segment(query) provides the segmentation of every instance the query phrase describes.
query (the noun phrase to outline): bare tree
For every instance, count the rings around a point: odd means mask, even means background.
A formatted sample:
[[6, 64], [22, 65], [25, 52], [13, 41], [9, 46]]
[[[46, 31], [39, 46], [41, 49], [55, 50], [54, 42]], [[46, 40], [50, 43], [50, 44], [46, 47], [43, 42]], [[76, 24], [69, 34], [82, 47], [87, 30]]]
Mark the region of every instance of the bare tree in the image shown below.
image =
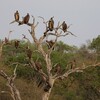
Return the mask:
[[[35, 19], [32, 15], [33, 21], [32, 23], [29, 22], [30, 16], [28, 13], [22, 20], [16, 20], [15, 18], [15, 22], [17, 22], [19, 26], [20, 25], [27, 25], [32, 29], [28, 30], [33, 39], [34, 42], [37, 48], [37, 50], [36, 51], [42, 55], [45, 62], [45, 64], [46, 72], [44, 72], [43, 68], [42, 68], [40, 63], [39, 62], [35, 62], [32, 58], [32, 52], [28, 46], [27, 51], [28, 52], [26, 52], [29, 59], [30, 66], [35, 70], [39, 78], [40, 77], [41, 77], [41, 81], [39, 81], [38, 86], [39, 87], [42, 83], [43, 87], [44, 93], [43, 92], [42, 100], [48, 100], [50, 96], [51, 91], [56, 80], [60, 78], [63, 79], [66, 77], [68, 77], [71, 73], [78, 72], [83, 72], [83, 70], [87, 68], [87, 67], [100, 65], [100, 63], [95, 64], [87, 66], [83, 63], [82, 65], [78, 67], [75, 64], [75, 60], [73, 64], [73, 62], [71, 62], [71, 69], [67, 69], [67, 67], [68, 65], [64, 67], [66, 67], [65, 71], [61, 71], [60, 66], [61, 68], [61, 66], [57, 64], [53, 65], [51, 59], [51, 54], [54, 49], [55, 46], [57, 42], [58, 38], [68, 36], [66, 35], [71, 35], [75, 36], [72, 32], [68, 31], [68, 30], [70, 26], [70, 25], [68, 26], [65, 22], [65, 21], [61, 23], [59, 21], [57, 25], [58, 26], [53, 26], [55, 25], [54, 22], [53, 18], [55, 17], [51, 17], [50, 20], [45, 21], [45, 19], [43, 17], [39, 16], [39, 19], [40, 17], [43, 21], [44, 26], [45, 24], [45, 30], [43, 34], [42, 33], [38, 40], [37, 36], [36, 38], [35, 30], [37, 27], [39, 23], [35, 23]], [[51, 41], [47, 40], [46, 42], [48, 43], [48, 48], [47, 52], [46, 49], [45, 51], [42, 44], [46, 38], [50, 36], [54, 36], [55, 38], [55, 40], [54, 41], [50, 40]], [[56, 66], [56, 70], [54, 74], [53, 75], [52, 70], [54, 66]], [[23, 35], [25, 39], [27, 39], [28, 40], [25, 35]]]
[[2, 70], [0, 70], [0, 77], [1, 75], [4, 79], [8, 80], [7, 81], [6, 85], [9, 87], [10, 91], [11, 92], [7, 91], [2, 91], [2, 93], [9, 93], [11, 96], [13, 100], [21, 100], [20, 93], [18, 89], [16, 87], [14, 83], [14, 81], [17, 75], [16, 74], [17, 65], [19, 64], [17, 64], [14, 70], [14, 71], [13, 75], [9, 76]]

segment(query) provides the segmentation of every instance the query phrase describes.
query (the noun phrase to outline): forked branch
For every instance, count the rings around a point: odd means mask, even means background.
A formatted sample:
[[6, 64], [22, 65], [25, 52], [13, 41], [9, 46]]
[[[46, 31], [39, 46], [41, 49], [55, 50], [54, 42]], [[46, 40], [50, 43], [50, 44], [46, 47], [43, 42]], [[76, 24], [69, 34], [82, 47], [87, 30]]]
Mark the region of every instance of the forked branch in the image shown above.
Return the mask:
[[95, 64], [86, 66], [83, 62], [83, 64], [82, 67], [79, 67], [72, 69], [67, 70], [63, 75], [58, 75], [60, 76], [54, 75], [54, 78], [55, 80], [59, 78], [63, 79], [63, 78], [67, 77], [72, 73], [79, 72], [83, 72], [83, 70], [89, 67], [95, 67], [100, 66], [100, 63]]
[[9, 76], [2, 70], [0, 72], [0, 76], [1, 76], [7, 80], [7, 84], [6, 85], [10, 88], [10, 92], [6, 91], [3, 93], [10, 93], [10, 94], [13, 99], [14, 100], [21, 100], [20, 94], [19, 91], [16, 87], [14, 83], [14, 81], [17, 75], [16, 76], [16, 71], [18, 64], [17, 64], [14, 70], [13, 75]]

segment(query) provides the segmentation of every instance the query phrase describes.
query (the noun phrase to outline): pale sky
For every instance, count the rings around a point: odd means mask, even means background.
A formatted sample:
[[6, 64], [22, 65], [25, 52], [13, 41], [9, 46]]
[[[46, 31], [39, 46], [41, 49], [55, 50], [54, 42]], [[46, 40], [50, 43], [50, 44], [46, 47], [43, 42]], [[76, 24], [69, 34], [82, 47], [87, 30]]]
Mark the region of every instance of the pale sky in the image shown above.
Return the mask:
[[78, 36], [76, 37], [74, 37], [70, 35], [65, 37], [61, 38], [65, 43], [72, 45], [80, 46], [81, 44], [86, 43], [86, 41], [90, 39], [91, 40], [99, 35], [100, 35], [100, 0], [1, 0], [0, 3], [0, 24], [1, 22], [0, 29], [0, 39], [4, 39], [8, 34], [10, 30], [14, 30], [12, 34], [11, 35], [10, 39], [15, 38], [22, 38], [22, 34], [24, 34], [29, 38], [31, 39], [31, 37], [29, 33], [28, 32], [29, 27], [25, 25], [23, 25], [19, 27], [16, 23], [9, 25], [9, 24], [14, 18], [14, 14], [17, 9], [22, 17], [26, 15], [28, 13], [36, 18], [36, 21], [38, 21], [41, 23], [38, 27], [37, 35], [39, 36], [43, 34], [43, 30], [41, 26], [42, 22], [41, 19], [38, 18], [38, 16], [41, 16], [48, 20], [50, 19], [50, 17], [54, 16], [55, 23], [56, 25], [58, 21], [62, 21], [61, 22], [65, 20], [68, 25], [71, 24], [73, 25], [69, 28], [69, 32], [70, 31], [76, 35]]

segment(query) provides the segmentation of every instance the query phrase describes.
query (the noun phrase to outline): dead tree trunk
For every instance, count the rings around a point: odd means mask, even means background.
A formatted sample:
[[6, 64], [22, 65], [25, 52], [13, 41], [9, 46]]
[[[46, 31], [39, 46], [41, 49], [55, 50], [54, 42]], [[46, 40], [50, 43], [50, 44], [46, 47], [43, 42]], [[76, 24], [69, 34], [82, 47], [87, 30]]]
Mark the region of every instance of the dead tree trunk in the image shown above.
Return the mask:
[[44, 92], [42, 96], [42, 100], [49, 100], [49, 98], [51, 93], [52, 87], [53, 89], [54, 82], [55, 80], [51, 77], [49, 80], [49, 81], [51, 88], [46, 92]]
[[[23, 24], [25, 24], [31, 27], [31, 31], [30, 29], [29, 32], [32, 37], [34, 42], [37, 47], [37, 51], [42, 55], [45, 62], [45, 64], [46, 74], [41, 67], [41, 69], [38, 68], [37, 70], [35, 63], [30, 57], [29, 61], [30, 59], [30, 66], [35, 69], [38, 74], [39, 72], [39, 76], [40, 74], [43, 80], [44, 84], [46, 84], [47, 87], [42, 89], [44, 89], [44, 92], [42, 96], [42, 100], [49, 100], [50, 95], [55, 81], [56, 80], [59, 78], [63, 78], [62, 79], [65, 77], [68, 77], [69, 74], [76, 72], [83, 72], [84, 69], [90, 66], [85, 66], [83, 63], [82, 67], [72, 69], [66, 70], [67, 71], [62, 74], [57, 73], [59, 72], [59, 71], [53, 75], [51, 71], [53, 67], [51, 60], [51, 54], [53, 49], [54, 51], [54, 47], [56, 43], [58, 38], [64, 36], [64, 37], [70, 34], [74, 36], [75, 36], [74, 34], [69, 31], [67, 31], [67, 29], [71, 26], [65, 27], [65, 29], [63, 30], [62, 28], [62, 24], [58, 23], [57, 27], [54, 28], [53, 26], [52, 29], [52, 31], [50, 26], [48, 26], [48, 24], [47, 22], [49, 22], [53, 25], [54, 25], [54, 22], [52, 23], [51, 20], [47, 21], [46, 23], [43, 17], [39, 17], [43, 19], [43, 23], [46, 25], [46, 29], [43, 34], [39, 39], [36, 38], [35, 29], [38, 24], [38, 22], [35, 26], [35, 19], [32, 15], [33, 19], [33, 23], [29, 23], [29, 22]], [[47, 51], [45, 51], [42, 45], [42, 42], [43, 44], [45, 38], [48, 36], [51, 36], [49, 35], [55, 36], [55, 41], [51, 42], [51, 46], [49, 43], [49, 42], [48, 40], [49, 47]], [[21, 21], [16, 21], [20, 24]], [[54, 17], [50, 18], [53, 20], [52, 18]], [[64, 35], [63, 32], [63, 31], [64, 31]], [[95, 66], [97, 65], [92, 65]], [[66, 30], [66, 33], [65, 31]]]

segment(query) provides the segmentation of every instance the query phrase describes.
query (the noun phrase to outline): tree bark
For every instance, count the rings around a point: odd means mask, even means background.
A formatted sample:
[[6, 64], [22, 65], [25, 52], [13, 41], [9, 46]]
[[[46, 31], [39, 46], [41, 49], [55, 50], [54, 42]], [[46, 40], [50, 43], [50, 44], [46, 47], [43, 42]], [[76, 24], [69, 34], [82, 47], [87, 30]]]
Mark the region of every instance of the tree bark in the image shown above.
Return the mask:
[[42, 98], [42, 100], [49, 100], [52, 89], [55, 81], [56, 80], [51, 77], [49, 77], [49, 84], [51, 85], [51, 89], [50, 87], [49, 91], [43, 93]]

